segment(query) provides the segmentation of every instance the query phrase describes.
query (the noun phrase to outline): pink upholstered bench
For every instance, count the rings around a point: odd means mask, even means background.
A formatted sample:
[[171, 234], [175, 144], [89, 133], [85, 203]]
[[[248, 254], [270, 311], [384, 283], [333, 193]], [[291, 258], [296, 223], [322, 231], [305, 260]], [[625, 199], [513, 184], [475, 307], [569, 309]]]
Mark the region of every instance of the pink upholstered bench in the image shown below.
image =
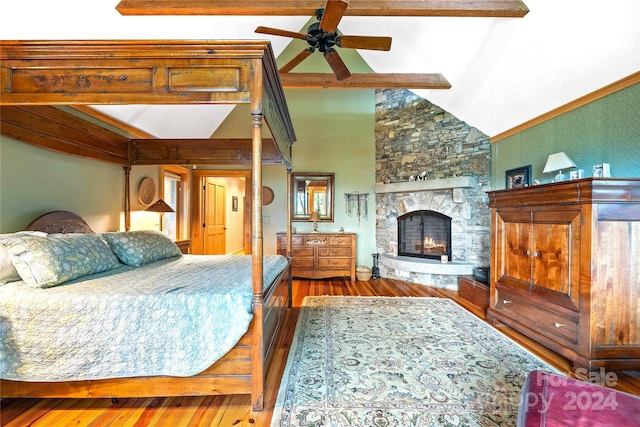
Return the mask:
[[518, 427], [587, 426], [597, 426], [636, 427], [640, 426], [640, 397], [598, 385], [542, 371], [533, 371], [528, 375], [522, 390], [518, 416]]

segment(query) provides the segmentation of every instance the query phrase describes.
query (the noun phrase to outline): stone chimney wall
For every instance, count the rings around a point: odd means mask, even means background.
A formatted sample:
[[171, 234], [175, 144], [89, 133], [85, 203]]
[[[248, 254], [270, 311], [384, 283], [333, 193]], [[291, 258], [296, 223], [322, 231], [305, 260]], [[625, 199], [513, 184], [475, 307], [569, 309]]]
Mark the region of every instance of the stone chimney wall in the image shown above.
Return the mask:
[[[425, 181], [458, 177], [473, 177], [476, 183], [475, 187], [395, 193], [376, 193], [376, 245], [378, 253], [397, 256], [397, 217], [413, 210], [425, 209], [437, 211], [452, 217], [452, 261], [483, 266], [489, 266], [490, 214], [486, 192], [490, 190], [490, 142], [488, 136], [435, 105], [407, 90], [377, 90], [376, 95], [376, 184], [386, 184], [411, 181], [411, 176]], [[382, 276], [449, 288], [457, 288], [457, 277], [442, 277], [381, 268]]]

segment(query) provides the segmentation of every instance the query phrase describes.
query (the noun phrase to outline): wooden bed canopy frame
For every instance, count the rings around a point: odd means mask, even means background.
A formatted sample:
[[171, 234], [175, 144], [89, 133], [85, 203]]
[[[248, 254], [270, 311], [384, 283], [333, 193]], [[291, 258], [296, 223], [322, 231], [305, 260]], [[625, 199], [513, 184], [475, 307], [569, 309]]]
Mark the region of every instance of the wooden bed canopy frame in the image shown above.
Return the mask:
[[[277, 333], [282, 319], [282, 312], [290, 302], [290, 274], [283, 277], [289, 284], [288, 296], [280, 290], [263, 295], [262, 164], [282, 164], [291, 171], [291, 146], [296, 139], [270, 42], [264, 41], [210, 41], [120, 40], [115, 41], [0, 41], [0, 128], [3, 135], [58, 152], [122, 165], [125, 171], [125, 228], [129, 228], [130, 212], [129, 172], [134, 165], [198, 164], [251, 165], [251, 243], [254, 320], [249, 331], [238, 345], [251, 346], [250, 364], [236, 353], [200, 375], [188, 379], [159, 377], [59, 383], [31, 383], [2, 381], [0, 394], [4, 397], [115, 397], [190, 395], [199, 394], [251, 394], [253, 409], [262, 410], [265, 372], [272, 342], [264, 329]], [[217, 104], [249, 104], [252, 132], [251, 139], [195, 140], [130, 139], [84, 119], [78, 112], [65, 106], [109, 104]], [[262, 123], [267, 123], [273, 139], [263, 138]], [[291, 235], [290, 213], [288, 208], [287, 226], [289, 239]], [[291, 191], [288, 179], [287, 192]]]

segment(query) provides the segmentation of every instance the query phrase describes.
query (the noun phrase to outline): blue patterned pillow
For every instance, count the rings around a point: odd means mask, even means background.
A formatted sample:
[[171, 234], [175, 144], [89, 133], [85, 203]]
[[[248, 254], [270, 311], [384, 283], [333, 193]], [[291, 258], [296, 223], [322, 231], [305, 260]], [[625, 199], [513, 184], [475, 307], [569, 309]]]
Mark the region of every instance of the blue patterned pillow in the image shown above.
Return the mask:
[[182, 254], [178, 246], [167, 236], [160, 231], [148, 230], [104, 233], [102, 235], [107, 241], [112, 250], [121, 261], [126, 264], [135, 267], [170, 257], [179, 256]]
[[46, 288], [87, 275], [113, 269], [121, 265], [118, 260], [104, 240], [98, 234], [78, 234], [74, 235], [65, 235], [55, 238], [32, 236], [16, 236], [4, 238], [0, 241], [8, 250], [11, 255], [12, 261], [22, 280], [28, 285], [39, 288]]

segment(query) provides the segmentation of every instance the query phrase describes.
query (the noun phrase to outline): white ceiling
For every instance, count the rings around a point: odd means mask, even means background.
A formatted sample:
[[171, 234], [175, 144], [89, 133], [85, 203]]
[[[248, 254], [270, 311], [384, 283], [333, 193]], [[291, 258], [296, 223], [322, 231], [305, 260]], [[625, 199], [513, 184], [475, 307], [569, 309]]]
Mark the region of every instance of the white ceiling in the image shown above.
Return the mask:
[[[344, 17], [339, 26], [343, 34], [392, 36], [391, 52], [359, 51], [360, 55], [376, 73], [404, 72], [427, 73], [442, 72], [452, 85], [450, 90], [415, 90], [420, 95], [491, 136], [500, 133], [640, 70], [640, 2], [636, 0], [610, 0], [604, 3], [600, 0], [524, 0], [530, 11], [524, 18]], [[259, 25], [294, 31], [301, 31], [310, 17], [264, 16], [255, 17], [203, 16], [122, 16], [115, 10], [118, 0], [33, 0], [5, 2], [0, 7], [3, 16], [0, 39], [270, 39], [277, 57], [284, 49], [291, 39], [253, 33]], [[205, 106], [105, 106], [100, 109], [155, 136], [169, 138], [210, 136], [231, 110], [231, 106]]]

